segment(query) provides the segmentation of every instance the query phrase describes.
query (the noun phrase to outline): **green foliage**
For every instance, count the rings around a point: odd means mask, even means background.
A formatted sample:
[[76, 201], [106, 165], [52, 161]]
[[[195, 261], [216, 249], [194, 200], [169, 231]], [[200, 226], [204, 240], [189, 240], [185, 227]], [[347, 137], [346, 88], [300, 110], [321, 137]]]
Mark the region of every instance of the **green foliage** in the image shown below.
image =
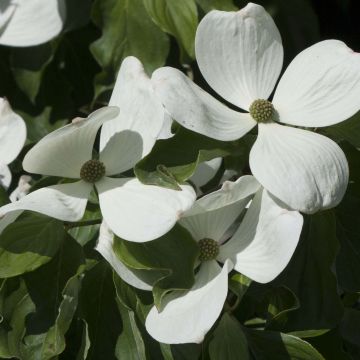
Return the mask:
[[[338, 249], [339, 245], [336, 236], [336, 220], [333, 211], [326, 211], [313, 215], [306, 219], [302, 233], [301, 240], [289, 265], [276, 281], [276, 282], [284, 285], [294, 293], [300, 302], [299, 308], [294, 311], [288, 312], [288, 320], [285, 328], [290, 330], [323, 329], [335, 327], [339, 322], [342, 316], [343, 310], [343, 306], [338, 294], [336, 278], [333, 272], [333, 267]], [[288, 305], [289, 308], [293, 307], [297, 308], [296, 300], [292, 300]], [[308, 296], [315, 291], [318, 296]]]
[[219, 156], [225, 156], [237, 150], [236, 146], [237, 142], [222, 142], [202, 136], [202, 135], [180, 128], [172, 138], [164, 140], [158, 140], [150, 154], [140, 161], [136, 166], [134, 170], [136, 175], [144, 184], [157, 185], [174, 189], [179, 189], [178, 182], [183, 182], [192, 176], [196, 169], [199, 163], [210, 160]]
[[170, 291], [175, 290], [182, 290], [191, 288], [194, 282], [194, 270], [195, 264], [198, 254], [198, 246], [187, 231], [178, 224], [171, 230], [160, 238], [150, 242], [140, 243], [136, 243], [123, 240], [116, 238], [113, 248], [115, 253], [126, 266], [135, 270], [138, 276], [153, 285], [153, 289], [154, 301], [157, 307], [161, 309], [161, 302], [164, 295]]
[[274, 359], [283, 360], [324, 360], [323, 356], [313, 347], [307, 342], [299, 338], [292, 335], [289, 335], [278, 332], [255, 330], [251, 330], [247, 329], [246, 333], [250, 347], [256, 360], [270, 360]]
[[360, 147], [360, 113], [358, 113], [347, 120], [326, 128], [324, 130], [325, 133], [336, 138], [340, 140], [346, 140], [350, 143], [355, 147]]
[[177, 40], [179, 45], [180, 45], [182, 62], [185, 62], [185, 57], [184, 50], [187, 54], [193, 60], [195, 56], [194, 44], [196, 28], [198, 24], [197, 11], [195, 0], [184, 0], [180, 2], [176, 0], [144, 0], [145, 7], [152, 19], [161, 29], [161, 30], [174, 36]]
[[222, 317], [218, 326], [214, 332], [213, 337], [210, 343], [209, 348], [210, 360], [235, 360], [240, 358], [244, 360], [249, 360], [250, 356], [247, 343], [247, 340], [240, 325], [236, 319], [231, 316], [226, 312]]
[[14, 276], [37, 269], [40, 266], [50, 261], [52, 257], [56, 254], [65, 236], [65, 232], [61, 222], [43, 215], [31, 213], [26, 213], [19, 218], [16, 223], [10, 224], [3, 232], [0, 236], [0, 277], [4, 278]]
[[102, 68], [102, 72], [96, 76], [95, 81], [96, 97], [103, 91], [112, 87], [115, 81], [115, 77], [122, 61], [127, 56], [133, 55], [140, 59], [145, 65], [146, 70], [150, 73], [155, 69], [163, 65], [165, 61], [169, 48], [169, 42], [166, 35], [160, 31], [147, 14], [142, 0], [97, 0], [93, 7], [93, 17], [94, 21], [102, 30], [102, 36], [91, 45], [91, 50], [94, 57]]
[[11, 59], [11, 65], [15, 80], [21, 90], [27, 95], [30, 100], [34, 103], [39, 90], [46, 66], [50, 63], [53, 58], [56, 45], [48, 43], [39, 46], [27, 48], [16, 48], [12, 50]]
[[79, 302], [80, 312], [80, 317], [86, 322], [88, 329], [88, 334], [90, 346], [87, 355], [86, 359], [99, 359], [103, 358], [111, 360], [116, 359], [115, 355], [115, 351], [117, 340], [121, 332], [121, 319], [116, 302], [114, 285], [112, 279], [112, 272], [109, 266], [103, 261], [95, 265], [86, 275], [83, 281], [82, 291]]
[[197, 4], [204, 10], [202, 11], [208, 12], [215, 9], [217, 10], [230, 11], [235, 11], [238, 9], [234, 4], [233, 0], [196, 0]]

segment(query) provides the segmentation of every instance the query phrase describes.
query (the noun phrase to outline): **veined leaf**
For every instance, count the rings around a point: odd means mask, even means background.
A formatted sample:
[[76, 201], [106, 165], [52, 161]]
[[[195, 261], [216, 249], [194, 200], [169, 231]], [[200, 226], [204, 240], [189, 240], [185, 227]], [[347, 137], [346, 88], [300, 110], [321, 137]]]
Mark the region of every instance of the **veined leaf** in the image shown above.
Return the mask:
[[0, 277], [6, 278], [32, 271], [51, 260], [58, 250], [66, 234], [64, 230], [62, 222], [40, 214], [26, 212], [19, 217], [17, 221], [11, 224], [4, 230], [0, 236]]
[[97, 26], [102, 29], [102, 36], [91, 45], [91, 51], [97, 61], [103, 70], [95, 79], [96, 97], [103, 91], [109, 89], [113, 86], [117, 72], [123, 59], [127, 56], [133, 55], [140, 59], [149, 73], [164, 64], [169, 48], [169, 43], [167, 35], [162, 32], [152, 21], [146, 11], [142, 0], [97, 0], [93, 6], [93, 19]]
[[184, 0], [180, 1], [176, 0], [144, 0], [145, 7], [153, 20], [162, 30], [174, 36], [178, 41], [182, 54], [182, 63], [185, 59], [184, 49], [191, 59], [195, 58], [194, 42], [196, 29], [198, 24], [197, 11], [195, 0]]

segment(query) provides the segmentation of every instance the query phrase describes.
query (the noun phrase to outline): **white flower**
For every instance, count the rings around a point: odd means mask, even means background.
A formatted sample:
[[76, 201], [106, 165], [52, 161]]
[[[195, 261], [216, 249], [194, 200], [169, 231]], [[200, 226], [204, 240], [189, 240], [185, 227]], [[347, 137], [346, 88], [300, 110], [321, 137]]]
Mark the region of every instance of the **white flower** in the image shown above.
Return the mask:
[[[233, 268], [257, 282], [264, 283], [271, 281], [286, 267], [297, 245], [301, 232], [303, 220], [301, 215], [296, 211], [289, 210], [278, 200], [274, 198], [251, 176], [243, 176], [235, 182], [225, 182], [221, 189], [197, 200], [192, 208], [185, 212], [179, 223], [189, 230], [193, 237], [199, 243], [201, 264], [195, 278], [195, 284], [189, 291], [181, 292], [174, 292], [165, 296], [165, 303], [160, 312], [155, 306], [151, 309], [146, 320], [146, 327], [151, 336], [160, 342], [173, 344], [180, 343], [201, 342], [220, 314], [227, 296], [228, 288], [228, 272]], [[227, 238], [229, 229], [251, 198], [253, 199], [249, 208], [239, 227], [233, 232], [230, 240], [224, 243]], [[223, 269], [219, 266], [217, 260], [224, 264]]]
[[[120, 116], [117, 107], [108, 107], [95, 111], [85, 120], [78, 120], [47, 135], [28, 152], [24, 159], [23, 165], [26, 172], [77, 179], [81, 178], [79, 182], [55, 185], [35, 191], [15, 203], [3, 206], [0, 211], [6, 217], [1, 221], [6, 224], [23, 210], [30, 210], [39, 212], [64, 221], [79, 221], [84, 213], [89, 195], [94, 186], [98, 192], [101, 211], [104, 219], [114, 233], [125, 239], [138, 242], [149, 241], [161, 236], [173, 227], [182, 212], [190, 208], [196, 197], [193, 188], [188, 185], [181, 185], [182, 191], [177, 191], [140, 183], [135, 177], [108, 177], [128, 171], [146, 154], [150, 151], [162, 126], [164, 113], [161, 103], [153, 101], [154, 96], [149, 79], [145, 75], [140, 62], [134, 58], [128, 58], [122, 65], [110, 103], [121, 107]], [[92, 160], [93, 147], [96, 135], [102, 124], [99, 160]]]
[[47, 42], [59, 34], [62, 29], [65, 15], [65, 0], [2, 0], [0, 6], [0, 44], [4, 45], [22, 47], [38, 45]]
[[23, 175], [19, 177], [18, 185], [12, 192], [9, 197], [9, 198], [11, 202], [15, 202], [19, 200], [28, 194], [31, 188], [30, 180], [31, 182], [32, 178], [27, 175]]
[[[274, 88], [282, 67], [283, 59], [283, 49], [280, 34], [269, 14], [259, 5], [249, 3], [246, 7], [237, 12], [212, 11], [201, 21], [196, 34], [196, 56], [200, 70], [211, 87], [228, 102], [247, 111], [251, 111], [252, 115], [231, 110], [205, 92], [178, 70], [171, 68], [163, 68], [154, 72], [152, 79], [157, 93], [171, 117], [187, 128], [213, 138], [226, 141], [240, 138], [258, 123], [258, 137], [250, 153], [250, 166], [253, 174], [265, 188], [292, 208], [308, 213], [335, 206], [341, 201], [347, 186], [348, 178], [348, 165], [344, 154], [337, 144], [324, 136], [302, 129], [281, 125], [276, 122], [303, 127], [319, 127], [331, 125], [347, 119], [360, 109], [360, 56], [340, 41], [330, 40], [317, 43], [300, 53], [291, 63], [280, 80], [271, 103], [257, 100], [268, 99]], [[272, 113], [272, 119], [264, 115]]]
[[7, 165], [11, 163], [18, 155], [23, 147], [26, 140], [26, 126], [24, 121], [20, 116], [13, 112], [7, 100], [0, 98], [0, 186], [1, 186], [7, 189], [11, 182], [11, 174]]

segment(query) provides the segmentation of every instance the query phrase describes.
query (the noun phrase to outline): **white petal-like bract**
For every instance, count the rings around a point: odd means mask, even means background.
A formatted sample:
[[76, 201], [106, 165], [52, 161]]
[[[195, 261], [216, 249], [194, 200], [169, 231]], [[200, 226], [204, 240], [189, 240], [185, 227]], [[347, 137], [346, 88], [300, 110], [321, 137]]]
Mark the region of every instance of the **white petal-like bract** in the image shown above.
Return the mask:
[[267, 99], [273, 90], [281, 70], [283, 61], [283, 48], [280, 34], [273, 20], [263, 7], [256, 4], [250, 3], [238, 12], [212, 11], [203, 18], [198, 27], [195, 41], [196, 57], [200, 69], [205, 79], [213, 89], [227, 101], [247, 111], [255, 99]]
[[296, 56], [283, 75], [279, 83], [274, 96], [273, 103], [281, 122], [298, 126], [315, 127], [329, 126], [347, 119], [356, 113], [360, 108], [360, 53], [356, 53], [339, 40], [327, 40], [318, 43], [306, 49]]
[[260, 188], [260, 184], [251, 176], [245, 176], [240, 178], [235, 182], [226, 181], [220, 190], [213, 192], [196, 201], [193, 207], [184, 214], [179, 223], [190, 231], [194, 239], [198, 241], [205, 238], [210, 238], [220, 243], [225, 233], [240, 214], [256, 191]]
[[10, 186], [12, 177], [10, 170], [8, 166], [0, 162], [0, 186], [6, 189]]
[[230, 109], [203, 90], [189, 79], [188, 77], [178, 70], [170, 67], [166, 67], [156, 70], [153, 74], [152, 79], [156, 93], [173, 119], [188, 129], [212, 138], [225, 141], [235, 140], [241, 137], [251, 130], [256, 124], [249, 114], [241, 113]]
[[18, 181], [18, 185], [11, 193], [9, 197], [10, 201], [14, 202], [19, 200], [28, 194], [30, 189], [31, 189], [31, 185], [30, 182], [32, 179], [30, 176], [26, 175], [21, 175]]
[[122, 63], [110, 101], [109, 105], [119, 107], [120, 111], [119, 115], [111, 121], [104, 124], [101, 131], [100, 144], [101, 157], [107, 166], [107, 175], [112, 175], [132, 168], [139, 160], [150, 152], [163, 126], [165, 114], [165, 111], [160, 101], [154, 93], [150, 79], [147, 75], [140, 61], [134, 57], [127, 57]]
[[11, 109], [9, 102], [5, 99], [0, 99], [0, 162], [6, 165], [10, 163], [15, 160], [18, 155], [23, 147], [26, 140], [26, 126], [24, 120], [17, 114]]
[[189, 180], [195, 185], [197, 189], [206, 184], [214, 177], [220, 168], [222, 163], [222, 157], [218, 157], [211, 160], [198, 164], [196, 170]]
[[4, 13], [0, 15], [0, 44], [9, 46], [24, 47], [38, 45], [46, 42], [57, 36], [62, 29], [65, 18], [65, 0], [3, 0]]
[[196, 214], [201, 213], [208, 211], [212, 211], [248, 198], [250, 196], [256, 193], [259, 189], [261, 187], [259, 183], [252, 175], [246, 175], [241, 177], [234, 182], [230, 181], [225, 181], [220, 189], [209, 194], [204, 196], [195, 202], [191, 209], [188, 210], [183, 216], [192, 216]]
[[116, 107], [105, 107], [95, 111], [85, 119], [77, 121], [56, 130], [42, 138], [26, 155], [23, 162], [23, 166], [26, 171], [32, 173], [72, 178], [80, 178], [80, 169], [84, 163], [92, 158], [93, 147], [96, 135], [99, 129], [103, 123], [117, 116], [119, 109]]
[[5, 216], [5, 217], [10, 213], [14, 212], [19, 215], [24, 210], [34, 211], [63, 221], [78, 221], [83, 217], [90, 192], [93, 186], [82, 181], [73, 183], [61, 184], [47, 187], [34, 191], [15, 202], [5, 205], [0, 208], [0, 217]]
[[230, 240], [224, 245], [220, 247], [219, 259], [223, 261], [230, 258], [234, 264], [235, 270], [260, 283], [266, 283], [274, 279], [286, 266], [290, 260], [298, 243], [302, 227], [303, 221], [302, 215], [296, 211], [288, 210], [285, 205], [273, 197], [265, 190], [259, 190], [251, 204], [239, 228]]
[[194, 285], [189, 291], [182, 293], [174, 293], [169, 295], [164, 299], [167, 303], [160, 313], [154, 306], [150, 311], [147, 317], [145, 325], [149, 334], [159, 342], [171, 344], [190, 343], [201, 343], [205, 336], [221, 313], [227, 295], [228, 287], [228, 273], [231, 269], [231, 262], [226, 262], [222, 270], [215, 260], [202, 263], [200, 269], [196, 276]]
[[272, 123], [270, 124], [260, 124], [258, 137], [250, 152], [250, 166], [253, 174], [264, 187], [291, 208], [306, 213], [313, 213], [322, 209], [332, 208], [338, 204], [344, 196], [348, 183], [349, 171], [346, 158], [340, 147], [333, 141], [322, 135], [308, 131]]
[[107, 177], [96, 183], [99, 194], [100, 207], [105, 221], [114, 233], [125, 240], [137, 242], [144, 242], [153, 240], [163, 235], [171, 229], [183, 213], [191, 207], [196, 198], [195, 192], [191, 186], [187, 185], [181, 185], [182, 191], [178, 191], [151, 185], [145, 185], [135, 178], [107, 178]]

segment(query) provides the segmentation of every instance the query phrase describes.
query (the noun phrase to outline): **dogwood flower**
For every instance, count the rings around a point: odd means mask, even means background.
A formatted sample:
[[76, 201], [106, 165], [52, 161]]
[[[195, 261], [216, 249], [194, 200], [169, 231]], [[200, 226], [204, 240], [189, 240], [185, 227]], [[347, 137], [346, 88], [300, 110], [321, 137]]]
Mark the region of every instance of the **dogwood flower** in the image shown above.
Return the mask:
[[[56, 185], [34, 191], [15, 203], [6, 205], [0, 208], [0, 214], [5, 215], [0, 226], [0, 230], [23, 210], [36, 211], [64, 221], [77, 221], [82, 218], [91, 191], [95, 187], [99, 195], [99, 203], [104, 219], [114, 233], [127, 240], [140, 242], [152, 240], [162, 235], [173, 227], [181, 213], [191, 207], [196, 197], [194, 190], [190, 185], [181, 185], [182, 192], [149, 185], [144, 185], [133, 177], [110, 177], [124, 172], [130, 169], [146, 154], [150, 151], [162, 126], [164, 113], [162, 105], [158, 102], [153, 102], [154, 95], [150, 82], [142, 81], [144, 77], [144, 69], [136, 58], [129, 58], [122, 66], [110, 102], [121, 106], [122, 116], [116, 107], [106, 107], [94, 112], [86, 119], [78, 120], [45, 136], [26, 154], [23, 164], [25, 170], [32, 173], [78, 179], [78, 182]], [[100, 140], [100, 150], [98, 159], [92, 157], [95, 136], [102, 125]]]
[[17, 114], [13, 112], [7, 100], [0, 98], [0, 185], [6, 189], [8, 188], [11, 182], [11, 173], [7, 165], [11, 163], [18, 155], [23, 147], [26, 140], [26, 126], [24, 120]]
[[[297, 245], [301, 231], [303, 222], [301, 214], [296, 211], [288, 210], [285, 205], [271, 195], [251, 176], [243, 176], [235, 182], [226, 181], [221, 189], [197, 200], [192, 208], [185, 212], [179, 221], [191, 234], [198, 243], [200, 252], [199, 259], [200, 263], [193, 287], [187, 291], [178, 291], [165, 295], [164, 304], [160, 310], [154, 306], [150, 311], [146, 320], [146, 328], [150, 335], [160, 342], [172, 344], [180, 343], [201, 342], [220, 314], [226, 299], [228, 290], [228, 272], [233, 269], [260, 283], [265, 283], [274, 279], [287, 265]], [[251, 198], [253, 200], [240, 225], [227, 242], [228, 231]], [[222, 269], [218, 261], [224, 264]]]
[[307, 213], [336, 206], [342, 199], [348, 183], [348, 165], [344, 154], [336, 143], [320, 134], [294, 127], [280, 125], [278, 122], [299, 127], [320, 127], [332, 125], [347, 119], [360, 109], [360, 55], [348, 48], [343, 42], [335, 40], [322, 41], [301, 52], [291, 63], [279, 81], [272, 102], [267, 100], [274, 88], [282, 68], [283, 50], [280, 33], [269, 14], [261, 6], [250, 3], [239, 12], [212, 11], [205, 16], [198, 27], [195, 40], [196, 56], [201, 73], [212, 88], [224, 99], [249, 113], [231, 110], [204, 91], [178, 70], [169, 67], [156, 70], [152, 78], [155, 90], [172, 118], [187, 128], [213, 138], [226, 141], [240, 138], [258, 123], [258, 137], [250, 153], [250, 166], [253, 174], [265, 188], [292, 208]]
[[31, 182], [32, 178], [28, 175], [23, 175], [19, 178], [17, 187], [13, 190], [9, 196], [9, 199], [11, 202], [15, 202], [19, 200], [28, 194], [31, 188], [30, 180]]
[[38, 45], [47, 42], [59, 34], [63, 26], [65, 14], [65, 0], [3, 0], [0, 5], [0, 44], [4, 45], [22, 47]]

